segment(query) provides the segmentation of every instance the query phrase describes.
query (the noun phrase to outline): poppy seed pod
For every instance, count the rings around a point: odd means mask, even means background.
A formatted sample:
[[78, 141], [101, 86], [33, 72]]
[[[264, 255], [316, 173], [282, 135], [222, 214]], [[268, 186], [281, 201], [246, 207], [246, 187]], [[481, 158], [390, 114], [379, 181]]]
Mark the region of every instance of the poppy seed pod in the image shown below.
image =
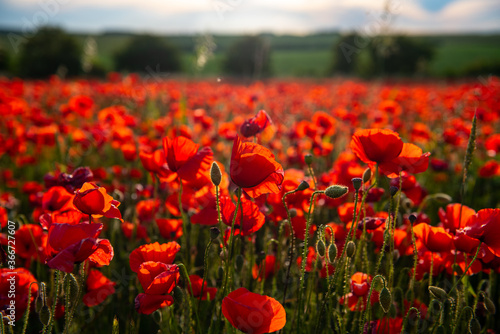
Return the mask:
[[360, 189], [362, 185], [363, 180], [361, 179], [363, 178], [352, 178], [352, 180], [351, 180], [353, 184], [353, 186], [356, 191]]
[[334, 185], [330, 186], [324, 191], [325, 195], [333, 199], [341, 198], [342, 197], [348, 193], [348, 187], [341, 185]]
[[417, 218], [418, 217], [414, 214], [411, 214], [408, 218], [411, 224], [414, 224], [416, 222]]
[[303, 180], [299, 185], [297, 188], [297, 191], [303, 191], [309, 188], [310, 187], [309, 183]]
[[391, 186], [390, 189], [391, 198], [392, 197], [394, 197], [397, 193], [399, 189], [399, 188], [395, 186]]
[[222, 176], [221, 171], [217, 163], [214, 161], [212, 164], [210, 171], [210, 175], [212, 183], [216, 186], [219, 186], [221, 182]]
[[313, 156], [311, 154], [307, 154], [304, 156], [304, 160], [307, 165], [311, 165], [313, 161]]
[[210, 230], [210, 236], [212, 240], [215, 240], [220, 234], [221, 233], [219, 228], [217, 227], [211, 227]]

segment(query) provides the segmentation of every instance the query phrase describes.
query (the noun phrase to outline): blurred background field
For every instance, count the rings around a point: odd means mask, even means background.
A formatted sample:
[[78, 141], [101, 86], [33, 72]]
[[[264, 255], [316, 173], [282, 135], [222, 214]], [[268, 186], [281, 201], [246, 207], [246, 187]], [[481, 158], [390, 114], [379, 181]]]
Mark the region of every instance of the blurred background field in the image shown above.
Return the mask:
[[[467, 76], [476, 76], [481, 73], [488, 74], [498, 74], [500, 67], [500, 34], [443, 34], [439, 35], [407, 35], [410, 39], [429, 45], [434, 53], [424, 72], [419, 73], [429, 77], [451, 78]], [[341, 37], [341, 33], [331, 32], [306, 35], [286, 35], [264, 34], [259, 35], [270, 47], [271, 70], [270, 75], [274, 77], [325, 77], [332, 74], [331, 68], [334, 57], [333, 50]], [[224, 58], [232, 44], [241, 39], [244, 35], [159, 35], [160, 38], [168, 42], [179, 50], [182, 61], [181, 74], [191, 77], [209, 77], [224, 75], [223, 65]], [[118, 71], [114, 56], [124, 48], [134, 35], [133, 33], [108, 32], [99, 34], [72, 34], [82, 47], [90, 40], [95, 42], [96, 52], [94, 61], [102, 71]], [[14, 51], [8, 36], [13, 33], [22, 36], [21, 31], [9, 30], [1, 30], [0, 35], [0, 49], [8, 54], [11, 69], [14, 67], [19, 54]], [[213, 54], [208, 57], [203, 67], [196, 67], [196, 48], [208, 38], [212, 44]], [[368, 76], [362, 71], [354, 73], [363, 76]], [[366, 50], [361, 50], [361, 58], [366, 55]]]

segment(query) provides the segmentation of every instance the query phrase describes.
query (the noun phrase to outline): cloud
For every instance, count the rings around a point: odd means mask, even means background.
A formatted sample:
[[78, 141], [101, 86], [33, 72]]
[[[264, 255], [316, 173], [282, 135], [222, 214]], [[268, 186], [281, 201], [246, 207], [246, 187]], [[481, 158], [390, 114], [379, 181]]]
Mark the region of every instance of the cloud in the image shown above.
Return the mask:
[[[61, 25], [69, 30], [98, 31], [118, 29], [147, 31], [165, 33], [190, 33], [205, 32], [234, 33], [267, 31], [281, 33], [287, 32], [298, 33], [337, 29], [350, 30], [363, 29], [378, 22], [383, 24], [386, 31], [427, 32], [478, 31], [493, 30], [500, 31], [500, 2], [496, 0], [390, 0], [272, 0], [140, 0], [4, 0], [0, 5], [0, 21], [10, 25], [20, 26], [48, 6], [57, 6], [57, 14], [50, 17], [50, 23]], [[389, 3], [389, 19], [383, 21], [384, 6]]]

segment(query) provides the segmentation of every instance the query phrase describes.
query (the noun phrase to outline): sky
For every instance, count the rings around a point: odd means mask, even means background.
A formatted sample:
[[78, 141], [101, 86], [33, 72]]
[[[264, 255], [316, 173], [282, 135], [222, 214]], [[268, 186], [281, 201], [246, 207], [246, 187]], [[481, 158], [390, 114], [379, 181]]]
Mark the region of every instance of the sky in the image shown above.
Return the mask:
[[0, 0], [0, 28], [15, 29], [30, 31], [47, 24], [60, 26], [68, 31], [97, 33], [108, 31], [141, 32], [168, 34], [182, 34], [213, 33], [233, 34], [269, 32], [279, 34], [305, 34], [313, 32], [342, 30], [341, 31], [355, 30], [369, 34], [385, 32], [427, 33], [488, 32], [500, 32], [500, 0]]

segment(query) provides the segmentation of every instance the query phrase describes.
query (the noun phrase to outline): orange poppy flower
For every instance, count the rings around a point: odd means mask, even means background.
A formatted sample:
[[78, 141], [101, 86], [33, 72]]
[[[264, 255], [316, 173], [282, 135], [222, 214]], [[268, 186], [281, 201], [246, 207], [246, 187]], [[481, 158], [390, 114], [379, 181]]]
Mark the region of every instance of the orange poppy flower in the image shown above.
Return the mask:
[[247, 142], [242, 142], [239, 137], [234, 138], [230, 167], [230, 174], [232, 182], [244, 190], [249, 196], [254, 198], [263, 194], [279, 192], [284, 179], [284, 172], [282, 167], [279, 163], [275, 161], [274, 155], [266, 148], [258, 144]]
[[148, 261], [141, 264], [137, 272], [140, 283], [146, 293], [151, 295], [168, 294], [174, 289], [178, 282], [180, 277], [179, 268], [176, 264], [167, 264], [160, 262]]
[[103, 187], [98, 187], [96, 184], [87, 182], [88, 183], [83, 184], [82, 188], [77, 191], [73, 201], [76, 208], [85, 214], [94, 216], [97, 218], [104, 216], [108, 218], [117, 218], [121, 220], [121, 214], [117, 207], [121, 204], [112, 198]]
[[[256, 334], [269, 333], [277, 331], [284, 327], [286, 323], [286, 314], [282, 305], [277, 301], [270, 297], [250, 292], [245, 288], [239, 288], [231, 293], [222, 300], [222, 312], [226, 319], [236, 328], [242, 332]], [[254, 321], [257, 317], [260, 321]]]
[[158, 218], [157, 220], [156, 218], [156, 223], [159, 229], [160, 233], [161, 236], [167, 239], [173, 240], [177, 240], [179, 238], [183, 235], [182, 223], [182, 219], [168, 219]]
[[180, 250], [180, 246], [177, 242], [173, 241], [168, 243], [160, 244], [157, 242], [150, 244], [143, 245], [132, 251], [129, 258], [130, 266], [131, 270], [137, 273], [141, 264], [145, 262], [151, 261], [160, 262], [167, 264], [172, 264], [178, 251]]
[[425, 222], [420, 224], [416, 225], [412, 228], [417, 239], [421, 241], [428, 250], [432, 252], [448, 252], [454, 249], [453, 240], [453, 236], [448, 233], [444, 228], [431, 226]]

